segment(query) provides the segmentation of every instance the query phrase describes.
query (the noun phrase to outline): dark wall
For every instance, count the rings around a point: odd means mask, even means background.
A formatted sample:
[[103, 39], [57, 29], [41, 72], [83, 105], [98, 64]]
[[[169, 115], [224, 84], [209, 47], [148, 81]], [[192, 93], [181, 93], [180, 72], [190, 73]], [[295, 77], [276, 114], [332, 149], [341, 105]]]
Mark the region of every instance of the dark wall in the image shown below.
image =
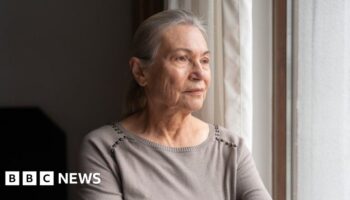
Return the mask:
[[39, 107], [66, 133], [67, 143], [67, 156], [68, 170], [72, 171], [76, 169], [77, 154], [81, 138], [89, 131], [111, 121], [118, 119], [121, 114], [123, 97], [126, 91], [129, 47], [132, 35], [132, 8], [131, 1], [100, 0], [52, 0], [48, 1], [40, 0], [31, 1], [23, 0], [1, 0], [0, 5], [0, 107], [34, 106]]

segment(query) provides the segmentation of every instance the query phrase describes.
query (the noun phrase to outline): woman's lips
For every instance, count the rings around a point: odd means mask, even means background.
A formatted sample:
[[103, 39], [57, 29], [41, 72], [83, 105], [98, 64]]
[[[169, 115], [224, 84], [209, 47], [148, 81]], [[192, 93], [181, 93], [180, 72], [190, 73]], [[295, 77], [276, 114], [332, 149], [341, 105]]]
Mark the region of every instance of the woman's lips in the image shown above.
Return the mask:
[[196, 95], [202, 95], [205, 90], [200, 88], [201, 89], [194, 89], [186, 90], [185, 93], [187, 94], [194, 95], [198, 96]]

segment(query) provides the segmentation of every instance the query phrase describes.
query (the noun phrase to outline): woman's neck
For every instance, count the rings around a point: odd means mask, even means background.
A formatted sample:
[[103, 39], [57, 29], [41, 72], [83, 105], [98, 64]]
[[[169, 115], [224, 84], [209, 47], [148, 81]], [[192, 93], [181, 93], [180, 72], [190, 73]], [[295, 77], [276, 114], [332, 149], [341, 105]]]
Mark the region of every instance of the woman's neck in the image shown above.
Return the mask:
[[155, 113], [147, 109], [126, 119], [123, 124], [125, 127], [134, 133], [151, 141], [162, 144], [168, 146], [176, 147], [193, 146], [198, 144], [204, 141], [207, 137], [209, 131], [205, 123], [198, 119], [192, 116], [191, 113], [171, 112], [163, 112]]

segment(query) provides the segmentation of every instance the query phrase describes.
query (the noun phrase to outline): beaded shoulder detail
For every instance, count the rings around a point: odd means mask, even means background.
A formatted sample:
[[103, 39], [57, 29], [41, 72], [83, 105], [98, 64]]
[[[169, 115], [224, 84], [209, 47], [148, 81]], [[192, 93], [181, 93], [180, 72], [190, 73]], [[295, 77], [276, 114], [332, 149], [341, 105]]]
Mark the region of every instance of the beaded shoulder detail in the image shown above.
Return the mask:
[[118, 145], [128, 139], [129, 139], [120, 128], [118, 124], [118, 122], [114, 122], [110, 124], [116, 133], [117, 137], [112, 146], [111, 147], [111, 152], [114, 153], [117, 146]]
[[236, 148], [237, 146], [238, 145], [232, 142], [228, 141], [222, 137], [221, 132], [219, 126], [215, 124], [214, 126], [215, 128], [215, 139], [220, 143], [222, 143], [227, 146], [231, 148]]

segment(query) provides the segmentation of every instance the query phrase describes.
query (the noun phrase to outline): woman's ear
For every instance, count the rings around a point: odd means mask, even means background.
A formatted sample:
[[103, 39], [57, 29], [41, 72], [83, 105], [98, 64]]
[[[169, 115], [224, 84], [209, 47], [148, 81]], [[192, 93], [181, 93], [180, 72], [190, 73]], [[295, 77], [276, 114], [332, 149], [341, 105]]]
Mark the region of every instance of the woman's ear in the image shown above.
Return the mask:
[[131, 57], [129, 61], [129, 66], [131, 70], [133, 76], [137, 83], [142, 87], [146, 86], [147, 84], [147, 79], [145, 73], [144, 67], [140, 59], [136, 57]]

